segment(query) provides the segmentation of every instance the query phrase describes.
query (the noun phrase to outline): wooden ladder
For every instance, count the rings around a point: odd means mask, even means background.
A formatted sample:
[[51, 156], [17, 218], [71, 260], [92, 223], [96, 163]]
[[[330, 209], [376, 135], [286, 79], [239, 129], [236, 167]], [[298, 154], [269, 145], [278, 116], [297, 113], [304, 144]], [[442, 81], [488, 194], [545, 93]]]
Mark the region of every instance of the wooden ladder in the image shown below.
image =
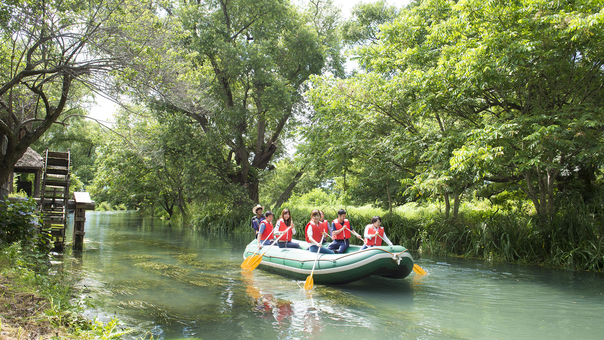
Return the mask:
[[64, 250], [65, 234], [68, 214], [67, 210], [67, 206], [69, 198], [70, 174], [70, 151], [64, 152], [52, 152], [47, 149], [44, 156], [45, 162], [41, 190], [41, 201], [40, 208], [45, 230], [50, 230], [53, 243], [53, 250], [60, 251]]

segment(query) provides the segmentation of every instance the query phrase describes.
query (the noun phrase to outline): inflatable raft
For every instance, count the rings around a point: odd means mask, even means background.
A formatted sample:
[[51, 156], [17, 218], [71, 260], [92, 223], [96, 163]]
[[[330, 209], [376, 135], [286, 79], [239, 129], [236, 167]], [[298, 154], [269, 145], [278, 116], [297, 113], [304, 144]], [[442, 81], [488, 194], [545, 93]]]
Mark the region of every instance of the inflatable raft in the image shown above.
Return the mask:
[[[413, 269], [414, 264], [413, 259], [406, 248], [402, 246], [379, 246], [366, 249], [361, 251], [359, 246], [351, 245], [344, 254], [319, 254], [313, 277], [314, 282], [320, 284], [342, 284], [352, 282], [372, 275], [400, 279], [407, 277]], [[261, 254], [266, 251], [259, 266], [266, 270], [304, 281], [310, 275], [317, 253], [306, 250], [309, 246], [307, 242], [296, 240], [292, 241], [299, 243], [303, 249], [280, 248], [276, 245], [267, 250], [268, 246], [264, 246], [257, 254]], [[244, 259], [258, 250], [257, 241], [253, 240], [246, 248], [243, 254]]]

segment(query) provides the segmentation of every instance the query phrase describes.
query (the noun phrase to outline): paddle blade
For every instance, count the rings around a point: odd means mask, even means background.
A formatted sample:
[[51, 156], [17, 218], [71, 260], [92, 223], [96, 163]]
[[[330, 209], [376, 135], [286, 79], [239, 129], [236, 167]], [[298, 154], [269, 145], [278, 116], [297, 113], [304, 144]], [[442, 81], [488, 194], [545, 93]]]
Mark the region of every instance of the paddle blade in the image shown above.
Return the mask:
[[416, 264], [414, 264], [413, 269], [414, 272], [419, 275], [427, 275], [427, 272], [418, 265]]
[[246, 269], [253, 271], [260, 264], [262, 260], [262, 256], [260, 255], [255, 255], [250, 260]]
[[314, 284], [313, 280], [312, 275], [309, 275], [306, 280], [304, 287], [305, 290], [311, 290], [313, 288]]
[[242, 270], [243, 269], [247, 269], [247, 267], [249, 264], [250, 260], [252, 257], [253, 256], [249, 256], [245, 258], [241, 265]]

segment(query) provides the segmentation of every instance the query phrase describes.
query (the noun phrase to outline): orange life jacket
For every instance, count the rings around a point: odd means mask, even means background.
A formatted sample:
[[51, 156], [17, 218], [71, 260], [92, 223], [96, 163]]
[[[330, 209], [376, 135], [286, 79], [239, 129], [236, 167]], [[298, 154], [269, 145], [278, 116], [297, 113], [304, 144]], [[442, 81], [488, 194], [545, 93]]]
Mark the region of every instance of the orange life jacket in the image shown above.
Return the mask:
[[349, 220], [345, 219], [343, 225], [339, 223], [337, 219], [336, 218], [333, 222], [334, 230], [339, 230], [345, 227], [349, 228], [338, 234], [333, 234], [333, 239], [336, 240], [340, 240], [349, 239], [351, 236]]
[[262, 241], [267, 240], [270, 234], [272, 240], [272, 236], [271, 234], [273, 230], [273, 225], [269, 222], [266, 219], [259, 224], [265, 224], [265, 228], [263, 233], [261, 234], [260, 239]]
[[[283, 219], [279, 219], [277, 223], [276, 222], [277, 230], [281, 232], [287, 230], [286, 234], [280, 237], [279, 239], [280, 243], [282, 240], [283, 242], [288, 241], [286, 242], [292, 241], [293, 236], [292, 229], [286, 225]], [[289, 229], [289, 230], [286, 229], [290, 228]]]
[[305, 230], [306, 242], [311, 243], [312, 243], [307, 233], [309, 226], [312, 228], [313, 238], [317, 243], [321, 243], [322, 235], [322, 231], [323, 231], [322, 227], [311, 222], [310, 222], [306, 225]]
[[[384, 236], [384, 229], [385, 228], [381, 227], [378, 230], [378, 235], [382, 237], [379, 237], [376, 236], [371, 239], [366, 239], [366, 245], [369, 246], [381, 246], [383, 241], [382, 239]], [[368, 234], [370, 235], [374, 235], [377, 233], [376, 232], [373, 226], [372, 226], [368, 228]]]

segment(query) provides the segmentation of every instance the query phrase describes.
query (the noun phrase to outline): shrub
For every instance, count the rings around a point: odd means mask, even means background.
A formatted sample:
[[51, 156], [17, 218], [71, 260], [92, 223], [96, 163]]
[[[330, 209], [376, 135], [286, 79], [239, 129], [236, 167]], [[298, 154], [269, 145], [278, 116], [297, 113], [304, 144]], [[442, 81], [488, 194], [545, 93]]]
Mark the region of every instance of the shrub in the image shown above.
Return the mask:
[[0, 200], [0, 248], [19, 241], [24, 249], [30, 249], [34, 246], [39, 252], [48, 253], [51, 245], [49, 232], [41, 230], [42, 223], [38, 214], [38, 207], [36, 203], [33, 199], [28, 199], [17, 198], [10, 200]]

